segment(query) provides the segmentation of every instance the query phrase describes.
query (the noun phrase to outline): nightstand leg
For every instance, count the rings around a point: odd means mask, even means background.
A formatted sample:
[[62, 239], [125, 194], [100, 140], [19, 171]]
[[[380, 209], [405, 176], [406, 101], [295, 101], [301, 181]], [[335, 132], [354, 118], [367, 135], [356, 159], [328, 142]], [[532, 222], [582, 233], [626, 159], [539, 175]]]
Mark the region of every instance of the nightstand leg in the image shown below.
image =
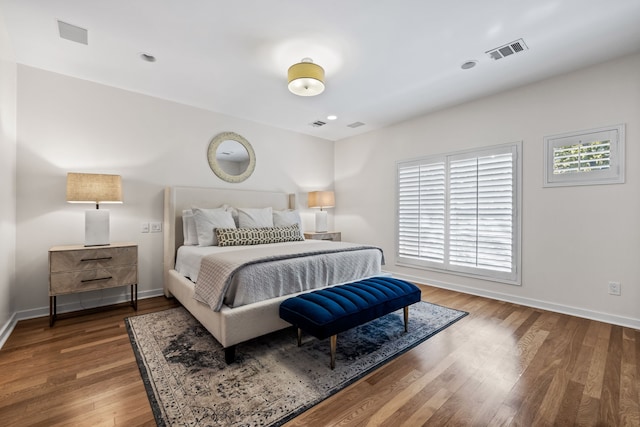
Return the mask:
[[52, 327], [55, 321], [57, 312], [56, 305], [56, 296], [50, 296], [50, 314], [49, 319], [50, 327]]
[[137, 303], [138, 299], [137, 290], [137, 284], [132, 284], [131, 287], [131, 303], [135, 310], [137, 311]]

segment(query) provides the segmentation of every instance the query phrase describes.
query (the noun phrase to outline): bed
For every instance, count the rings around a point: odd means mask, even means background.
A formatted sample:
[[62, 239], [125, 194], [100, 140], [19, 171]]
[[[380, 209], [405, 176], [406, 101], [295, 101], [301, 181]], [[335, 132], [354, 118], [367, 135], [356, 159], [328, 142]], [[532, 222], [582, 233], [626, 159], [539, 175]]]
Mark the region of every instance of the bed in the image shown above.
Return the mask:
[[[316, 285], [289, 294], [263, 296], [254, 301], [243, 296], [227, 297], [215, 307], [213, 303], [197, 294], [196, 283], [199, 287], [202, 277], [194, 282], [184, 275], [184, 265], [178, 265], [179, 273], [176, 269], [176, 256], [184, 241], [182, 213], [195, 206], [205, 208], [217, 208], [224, 205], [239, 207], [264, 208], [270, 207], [274, 210], [281, 211], [295, 208], [295, 196], [286, 193], [242, 190], [233, 190], [193, 187], [166, 187], [164, 198], [164, 292], [167, 297], [174, 297], [224, 346], [226, 363], [231, 363], [235, 358], [235, 348], [237, 344], [291, 326], [280, 318], [278, 311], [280, 303], [288, 298], [314, 289]], [[341, 243], [316, 242], [276, 243], [277, 249], [272, 249], [267, 245], [246, 246], [242, 248], [230, 248], [238, 251], [250, 248], [258, 253], [262, 248], [278, 255], [282, 245], [311, 245], [308, 252], [323, 252], [317, 256], [340, 258], [351, 256], [351, 252], [366, 250], [370, 253], [372, 258], [354, 270], [349, 281], [379, 275], [383, 257], [380, 250], [344, 243], [344, 247], [351, 245], [351, 249], [346, 252], [337, 253], [341, 249], [332, 247]], [[234, 289], [243, 285], [243, 277], [237, 268], [227, 281], [219, 280]], [[331, 286], [344, 283], [343, 273], [321, 278], [322, 286]], [[218, 270], [213, 269], [211, 275], [216, 276]], [[313, 277], [307, 271], [303, 277]], [[264, 268], [268, 269], [267, 263], [260, 263]], [[287, 258], [284, 262], [298, 261]], [[380, 252], [376, 259], [375, 252]], [[315, 245], [326, 245], [321, 248]], [[178, 264], [185, 264], [179, 260]]]

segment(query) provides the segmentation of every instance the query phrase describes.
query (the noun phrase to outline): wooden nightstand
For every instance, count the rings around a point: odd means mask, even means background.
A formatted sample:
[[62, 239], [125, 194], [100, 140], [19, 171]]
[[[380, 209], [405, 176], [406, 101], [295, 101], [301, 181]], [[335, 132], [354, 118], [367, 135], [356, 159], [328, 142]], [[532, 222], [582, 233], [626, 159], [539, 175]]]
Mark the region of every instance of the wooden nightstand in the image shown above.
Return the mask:
[[50, 326], [53, 326], [57, 316], [56, 297], [60, 295], [69, 294], [125, 286], [131, 286], [131, 304], [137, 311], [138, 253], [137, 243], [114, 243], [107, 246], [86, 247], [82, 245], [56, 246], [49, 249], [49, 285], [50, 307]]
[[341, 232], [304, 232], [304, 239], [320, 240], [341, 241]]

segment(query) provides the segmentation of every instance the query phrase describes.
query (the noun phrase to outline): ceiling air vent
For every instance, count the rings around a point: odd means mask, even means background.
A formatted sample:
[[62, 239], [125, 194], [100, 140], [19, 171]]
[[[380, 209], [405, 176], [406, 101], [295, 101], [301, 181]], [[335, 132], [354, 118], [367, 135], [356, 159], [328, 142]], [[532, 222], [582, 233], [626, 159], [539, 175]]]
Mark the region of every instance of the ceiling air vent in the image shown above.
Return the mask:
[[350, 124], [347, 125], [347, 127], [354, 128], [356, 128], [364, 125], [364, 123], [357, 121], [359, 122], [354, 122]]
[[85, 29], [59, 20], [58, 21], [59, 34], [61, 38], [83, 44], [88, 45], [88, 31]]
[[521, 52], [529, 49], [522, 38], [500, 47], [490, 50], [486, 52], [492, 59], [497, 60], [513, 54]]
[[325, 125], [327, 123], [319, 120], [316, 121], [310, 124], [311, 126], [316, 127], [320, 127]]

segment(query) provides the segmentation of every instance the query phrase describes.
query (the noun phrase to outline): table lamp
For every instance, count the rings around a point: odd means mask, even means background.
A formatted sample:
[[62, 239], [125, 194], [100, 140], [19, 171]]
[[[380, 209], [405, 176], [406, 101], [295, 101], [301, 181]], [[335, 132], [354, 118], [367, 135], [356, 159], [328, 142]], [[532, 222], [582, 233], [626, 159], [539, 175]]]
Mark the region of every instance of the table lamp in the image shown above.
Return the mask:
[[333, 208], [335, 205], [334, 191], [314, 191], [308, 193], [308, 207], [313, 208], [317, 208], [321, 209], [315, 213], [315, 232], [328, 232], [327, 219], [327, 213], [323, 208]]
[[67, 173], [67, 183], [66, 200], [70, 203], [95, 203], [96, 210], [85, 210], [85, 246], [104, 246], [110, 244], [109, 234], [109, 210], [99, 210], [99, 203], [122, 203], [122, 198], [121, 177], [118, 175], [96, 174], [76, 173]]

